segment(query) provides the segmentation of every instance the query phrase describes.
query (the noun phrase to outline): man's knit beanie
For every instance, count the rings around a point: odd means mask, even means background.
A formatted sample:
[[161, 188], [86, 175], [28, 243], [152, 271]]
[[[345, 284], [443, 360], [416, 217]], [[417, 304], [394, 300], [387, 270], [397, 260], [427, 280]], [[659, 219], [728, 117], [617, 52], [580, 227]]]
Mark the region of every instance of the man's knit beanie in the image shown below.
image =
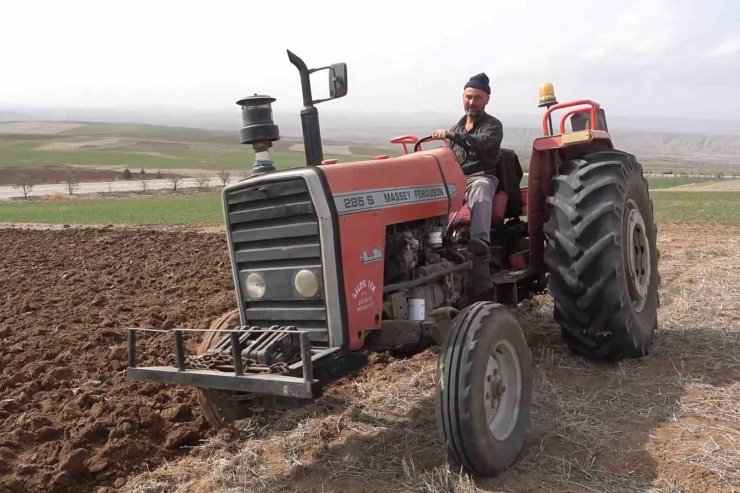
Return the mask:
[[485, 92], [490, 95], [491, 89], [489, 83], [489, 79], [484, 72], [471, 77], [469, 81], [465, 84], [464, 89], [473, 88], [481, 90]]

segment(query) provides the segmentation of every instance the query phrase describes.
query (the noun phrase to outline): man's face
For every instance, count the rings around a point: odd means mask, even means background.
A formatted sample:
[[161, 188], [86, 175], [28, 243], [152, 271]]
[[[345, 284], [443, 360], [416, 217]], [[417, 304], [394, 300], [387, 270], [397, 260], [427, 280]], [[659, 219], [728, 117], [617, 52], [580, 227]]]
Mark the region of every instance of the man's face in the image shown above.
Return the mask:
[[490, 98], [490, 96], [485, 92], [479, 89], [471, 88], [465, 88], [463, 95], [463, 104], [466, 115], [470, 117], [475, 117], [481, 114], [484, 110]]

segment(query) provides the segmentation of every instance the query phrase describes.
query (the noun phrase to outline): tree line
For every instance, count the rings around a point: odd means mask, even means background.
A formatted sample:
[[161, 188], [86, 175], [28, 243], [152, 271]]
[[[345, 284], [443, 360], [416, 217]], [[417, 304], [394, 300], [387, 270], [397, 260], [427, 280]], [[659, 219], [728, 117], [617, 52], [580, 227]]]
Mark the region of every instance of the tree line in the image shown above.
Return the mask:
[[[140, 182], [142, 192], [147, 192], [150, 187], [146, 180], [151, 179], [167, 179], [172, 186], [172, 191], [177, 193], [181, 187], [184, 177], [174, 174], [169, 174], [165, 176], [159, 170], [155, 173], [147, 174], [145, 170], [141, 168], [137, 178]], [[29, 199], [28, 198], [35, 186], [39, 184], [37, 179], [31, 173], [24, 173], [19, 175], [13, 182], [12, 187], [21, 191], [25, 200]], [[81, 181], [72, 173], [68, 173], [62, 180], [69, 195], [73, 195], [80, 189]], [[232, 180], [232, 173], [228, 170], [219, 170], [217, 175], [220, 185], [226, 187]], [[205, 190], [211, 188], [211, 179], [206, 176], [196, 176], [195, 178], [198, 189]], [[134, 180], [134, 174], [127, 168], [122, 173], [122, 178], [127, 181]]]

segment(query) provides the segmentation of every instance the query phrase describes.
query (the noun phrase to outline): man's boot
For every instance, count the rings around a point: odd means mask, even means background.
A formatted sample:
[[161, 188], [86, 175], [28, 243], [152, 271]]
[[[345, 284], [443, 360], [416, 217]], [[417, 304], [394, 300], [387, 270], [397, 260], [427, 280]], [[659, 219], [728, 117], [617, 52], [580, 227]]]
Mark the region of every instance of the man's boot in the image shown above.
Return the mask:
[[490, 299], [490, 293], [493, 287], [490, 274], [490, 247], [485, 241], [475, 238], [471, 238], [468, 249], [471, 254], [473, 264], [471, 274], [472, 286], [474, 293], [473, 297], [477, 300]]

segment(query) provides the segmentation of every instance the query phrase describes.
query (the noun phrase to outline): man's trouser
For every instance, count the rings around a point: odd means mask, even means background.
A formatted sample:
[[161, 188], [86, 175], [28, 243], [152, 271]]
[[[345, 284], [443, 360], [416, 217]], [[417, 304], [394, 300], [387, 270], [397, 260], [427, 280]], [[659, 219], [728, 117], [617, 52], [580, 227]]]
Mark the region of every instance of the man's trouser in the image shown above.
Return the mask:
[[467, 176], [466, 197], [466, 201], [471, 211], [471, 224], [470, 228], [471, 238], [475, 238], [490, 244], [490, 235], [493, 197], [499, 181], [496, 176], [481, 173], [473, 175]]

